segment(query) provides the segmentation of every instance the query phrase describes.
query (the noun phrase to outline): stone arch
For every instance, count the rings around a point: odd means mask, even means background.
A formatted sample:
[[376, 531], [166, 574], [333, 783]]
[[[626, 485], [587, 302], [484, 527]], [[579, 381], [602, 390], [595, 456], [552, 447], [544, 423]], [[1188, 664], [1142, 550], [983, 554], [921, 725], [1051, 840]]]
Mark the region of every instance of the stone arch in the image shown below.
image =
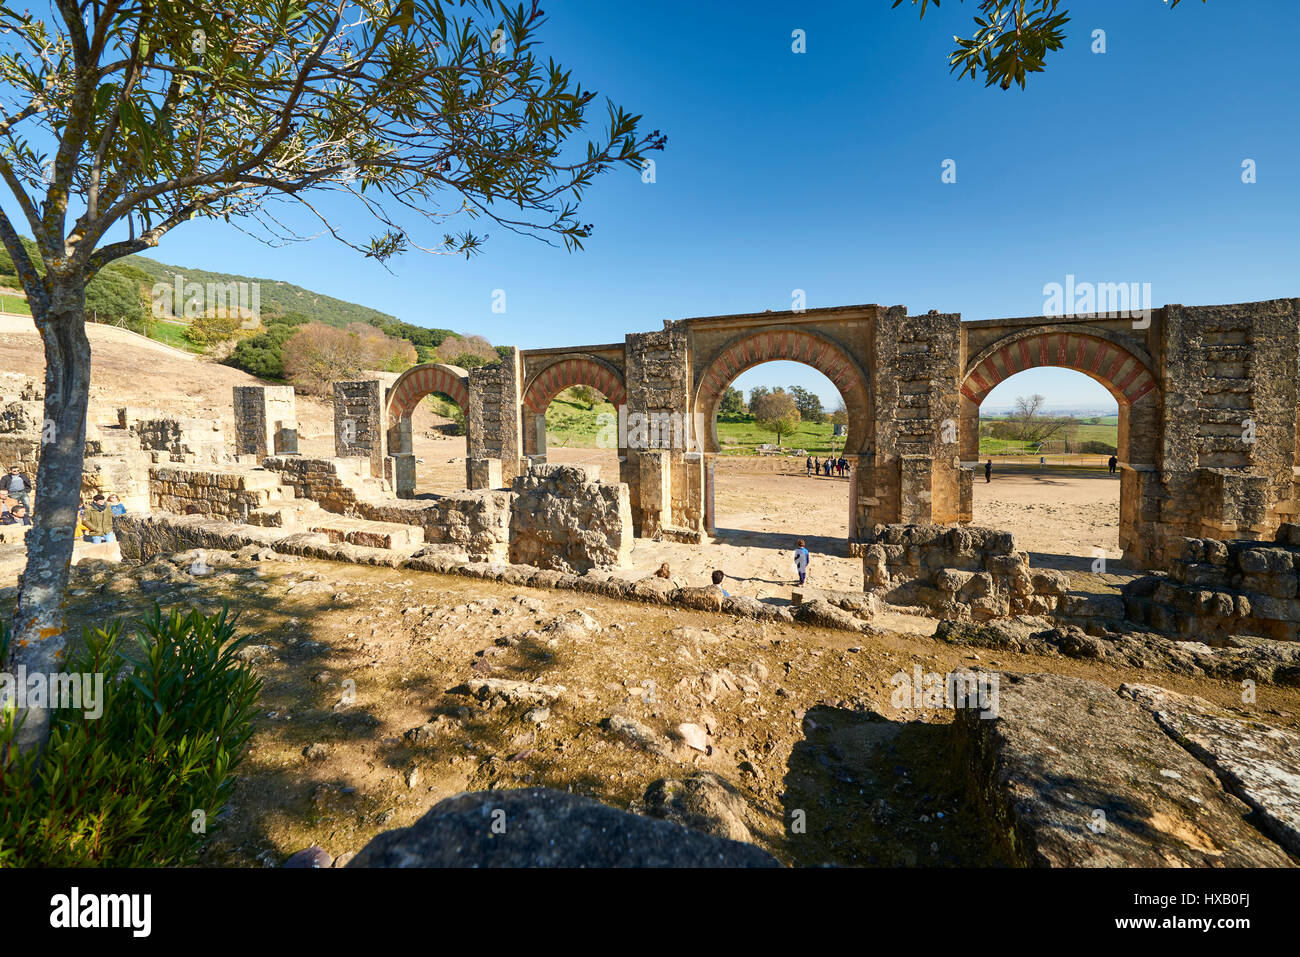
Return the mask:
[[1157, 388], [1158, 383], [1149, 359], [1105, 330], [1064, 327], [1047, 327], [1025, 331], [994, 342], [968, 363], [961, 390], [963, 396], [978, 406], [1000, 382], [1026, 369], [1043, 366], [1053, 366], [1071, 369], [1089, 376], [1107, 388], [1122, 407], [1132, 405]]
[[388, 410], [390, 422], [409, 418], [419, 401], [432, 393], [442, 393], [448, 395], [467, 415], [469, 404], [469, 383], [467, 370], [442, 363], [424, 363], [407, 370], [396, 380], [389, 391]]
[[1141, 401], [1161, 387], [1151, 359], [1143, 349], [1123, 340], [1114, 332], [1101, 328], [1057, 325], [1031, 328], [995, 341], [970, 360], [961, 385], [960, 459], [967, 464], [979, 458], [979, 408], [990, 392], [1001, 382], [1029, 368], [1053, 366], [1083, 373], [1104, 386], [1117, 401], [1119, 412], [1117, 455], [1121, 463], [1119, 543], [1122, 552], [1137, 554], [1141, 549], [1138, 530], [1143, 494], [1143, 475], [1153, 470], [1158, 459], [1159, 402]]
[[867, 449], [870, 437], [870, 400], [867, 375], [843, 347], [818, 333], [796, 328], [776, 327], [742, 334], [729, 341], [711, 362], [702, 376], [696, 393], [694, 409], [703, 415], [707, 427], [699, 438], [706, 454], [720, 451], [715, 417], [725, 391], [738, 376], [750, 368], [769, 361], [791, 361], [809, 365], [831, 380], [843, 397], [849, 420], [844, 454], [858, 455]]
[[544, 415], [551, 402], [560, 391], [575, 386], [587, 386], [598, 390], [617, 408], [626, 404], [627, 396], [622, 373], [613, 365], [599, 358], [578, 354], [564, 355], [540, 371], [526, 384], [523, 400], [524, 408], [537, 415]]
[[416, 469], [413, 451], [412, 414], [421, 399], [433, 393], [444, 393], [457, 404], [468, 420], [469, 414], [469, 381], [467, 371], [459, 367], [438, 363], [425, 363], [413, 367], [402, 374], [388, 391], [387, 408], [389, 453], [394, 460], [393, 470], [395, 491], [398, 497], [406, 498], [415, 495]]

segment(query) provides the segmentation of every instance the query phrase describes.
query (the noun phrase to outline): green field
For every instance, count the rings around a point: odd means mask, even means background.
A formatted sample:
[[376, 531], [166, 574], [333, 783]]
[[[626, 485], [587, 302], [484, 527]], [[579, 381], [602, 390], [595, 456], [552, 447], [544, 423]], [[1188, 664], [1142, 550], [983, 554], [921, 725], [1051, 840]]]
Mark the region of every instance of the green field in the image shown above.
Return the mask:
[[199, 354], [203, 349], [191, 342], [184, 334], [185, 327], [178, 324], [157, 321], [150, 324], [149, 338], [188, 352]]
[[[601, 401], [590, 408], [566, 390], [554, 399], [547, 411], [547, 447], [591, 448], [597, 446], [601, 423], [600, 414], [615, 415], [616, 411], [610, 403]], [[760, 430], [750, 415], [724, 415], [718, 417], [718, 431], [722, 454], [746, 455], [755, 453], [758, 445], [776, 443], [776, 434]], [[781, 446], [787, 449], [803, 449], [810, 454], [825, 454], [843, 449], [843, 438], [833, 439], [831, 423], [802, 423], [793, 435], [781, 437]]]
[[[574, 397], [569, 389], [554, 398], [547, 412], [547, 443], [549, 447], [593, 448], [597, 446], [601, 424], [598, 418], [601, 414], [615, 415], [615, 408], [607, 402], [599, 401], [592, 407]], [[754, 455], [761, 444], [775, 444], [775, 434], [760, 429], [751, 415], [719, 414], [718, 433], [722, 455]], [[843, 451], [843, 437], [834, 437], [832, 424], [802, 422], [793, 434], [781, 438], [781, 447], [787, 450], [804, 449], [808, 454], [823, 455]], [[1068, 438], [1072, 447], [1084, 442], [1093, 441], [1116, 447], [1118, 439], [1118, 415], [1101, 418], [1101, 424], [1081, 423], [1070, 428]], [[984, 437], [980, 443], [980, 455], [1038, 454], [1038, 450], [1029, 448], [1022, 442]], [[1049, 452], [1062, 452], [1062, 436], [1057, 436], [1048, 447]]]

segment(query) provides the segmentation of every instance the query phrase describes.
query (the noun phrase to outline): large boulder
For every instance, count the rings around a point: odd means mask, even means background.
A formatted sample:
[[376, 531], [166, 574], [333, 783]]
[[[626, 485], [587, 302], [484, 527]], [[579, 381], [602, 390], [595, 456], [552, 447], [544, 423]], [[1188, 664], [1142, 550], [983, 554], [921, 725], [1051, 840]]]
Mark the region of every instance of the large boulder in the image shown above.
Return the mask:
[[1215, 774], [1161, 728], [1146, 708], [1097, 682], [1050, 674], [1001, 675], [995, 719], [972, 709], [958, 709], [953, 726], [956, 748], [974, 786], [973, 799], [1012, 860], [1029, 866], [1239, 867], [1292, 866], [1286, 852], [1251, 824], [1251, 808], [1223, 788]]
[[384, 832], [373, 839], [349, 862], [348, 867], [776, 867], [780, 863], [761, 848], [612, 808], [592, 799], [546, 788], [466, 792], [441, 801], [411, 827]]

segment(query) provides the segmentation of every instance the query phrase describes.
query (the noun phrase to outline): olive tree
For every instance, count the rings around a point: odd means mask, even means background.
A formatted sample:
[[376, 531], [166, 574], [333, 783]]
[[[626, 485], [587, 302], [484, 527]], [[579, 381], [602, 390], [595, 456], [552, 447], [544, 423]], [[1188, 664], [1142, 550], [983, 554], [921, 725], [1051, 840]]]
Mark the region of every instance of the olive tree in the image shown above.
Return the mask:
[[[442, 254], [474, 254], [485, 238], [449, 220], [478, 218], [570, 248], [579, 248], [593, 227], [578, 220], [578, 203], [595, 176], [618, 165], [641, 166], [645, 150], [663, 148], [663, 136], [638, 132], [639, 117], [595, 100], [562, 66], [536, 52], [545, 19], [535, 0], [518, 5], [482, 0], [48, 0], [35, 11], [0, 1], [0, 175], [14, 198], [14, 219], [0, 210], [0, 235], [28, 298], [45, 356], [44, 430], [36, 487], [38, 501], [13, 623], [11, 666], [46, 673], [58, 670], [67, 646], [63, 610], [81, 482], [90, 372], [84, 312], [86, 285], [108, 262], [156, 246], [166, 233], [196, 218], [220, 219], [274, 244], [325, 233], [382, 262], [411, 248]], [[359, 204], [376, 223], [370, 237], [347, 235], [334, 198]], [[48, 712], [33, 707], [25, 713], [19, 748], [39, 747], [48, 733]], [[20, 233], [29, 231], [36, 252], [29, 254]], [[600, 129], [584, 136], [596, 113]]]

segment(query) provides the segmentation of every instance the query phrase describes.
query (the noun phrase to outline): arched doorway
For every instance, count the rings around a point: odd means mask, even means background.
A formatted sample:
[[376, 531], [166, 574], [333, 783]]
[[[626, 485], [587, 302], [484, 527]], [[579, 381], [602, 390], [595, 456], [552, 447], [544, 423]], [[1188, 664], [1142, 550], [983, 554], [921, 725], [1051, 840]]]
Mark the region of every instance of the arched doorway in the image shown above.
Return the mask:
[[[603, 401], [600, 410], [593, 403], [589, 409], [597, 427], [597, 434], [589, 443], [585, 428], [578, 444], [606, 454], [592, 458], [591, 463], [608, 467], [607, 476], [617, 476], [618, 457], [624, 454], [616, 439], [612, 444], [606, 438], [617, 433], [618, 411], [626, 406], [627, 399], [623, 376], [617, 367], [598, 357], [575, 354], [559, 356], [528, 378], [523, 391], [523, 432], [524, 454], [535, 461], [546, 461], [548, 454], [548, 412], [557, 398], [563, 395], [571, 401], [574, 389], [591, 390]], [[605, 417], [612, 417], [613, 430], [609, 428], [611, 422]]]
[[[835, 538], [842, 540], [857, 538], [862, 475], [858, 467], [859, 457], [867, 451], [870, 435], [870, 395], [867, 375], [842, 346], [821, 334], [794, 327], [779, 327], [741, 334], [723, 346], [699, 376], [693, 404], [700, 430], [699, 440], [705, 459], [705, 525], [710, 534], [719, 534], [718, 509], [718, 458], [725, 452], [719, 435], [718, 416], [726, 392], [744, 372], [768, 362], [791, 362], [810, 367], [823, 375], [838, 393], [844, 407], [844, 435], [836, 437], [834, 459], [845, 459], [848, 467], [843, 475], [833, 471], [832, 478], [844, 484], [846, 521], [837, 524]], [[784, 548], [785, 539], [806, 538], [816, 533], [809, 531], [799, 534], [796, 515], [790, 529], [770, 536], [773, 544]], [[806, 480], [805, 456], [798, 456], [796, 462], [782, 465]], [[807, 495], [826, 495], [829, 487], [805, 490]], [[830, 446], [816, 457], [824, 460]]]
[[[1114, 440], [1118, 478], [1109, 478], [1108, 457], [1098, 453], [1094, 463], [1079, 448], [1078, 463], [1072, 463], [1070, 450], [1042, 444], [1027, 462], [1049, 481], [1053, 469], [1067, 468], [1074, 464], [1084, 469], [1094, 466], [1105, 469], [1105, 481], [1118, 481], [1118, 549], [1126, 553], [1137, 545], [1145, 490], [1153, 478], [1158, 449], [1158, 385], [1149, 355], [1105, 329], [1059, 327], [1035, 328], [997, 341], [970, 358], [961, 388], [960, 454], [963, 466], [975, 468], [976, 498], [981, 493], [980, 484], [988, 485], [983, 471], [989, 456], [981, 453], [981, 407], [996, 389], [1003, 395], [1009, 391], [1003, 384], [1027, 370], [1049, 367], [1078, 372], [1104, 387], [1116, 406]], [[1010, 467], [1016, 458], [1003, 456], [994, 469]], [[1107, 551], [1107, 536], [1100, 536], [1096, 549]], [[984, 453], [1000, 451], [985, 443]], [[1097, 485], [1098, 494], [1114, 495]]]
[[[418, 489], [443, 492], [466, 488], [466, 440], [462, 428], [458, 436], [448, 435], [445, 439], [431, 428], [427, 434], [416, 435], [417, 412], [425, 398], [436, 397], [452, 405], [448, 409], [432, 410], [446, 418], [455, 418], [458, 410], [461, 423], [469, 408], [468, 371], [458, 367], [437, 363], [425, 363], [408, 369], [395, 381], [388, 394], [388, 450], [394, 461], [395, 486], [399, 497], [413, 497]], [[425, 461], [417, 473], [417, 458]]]

